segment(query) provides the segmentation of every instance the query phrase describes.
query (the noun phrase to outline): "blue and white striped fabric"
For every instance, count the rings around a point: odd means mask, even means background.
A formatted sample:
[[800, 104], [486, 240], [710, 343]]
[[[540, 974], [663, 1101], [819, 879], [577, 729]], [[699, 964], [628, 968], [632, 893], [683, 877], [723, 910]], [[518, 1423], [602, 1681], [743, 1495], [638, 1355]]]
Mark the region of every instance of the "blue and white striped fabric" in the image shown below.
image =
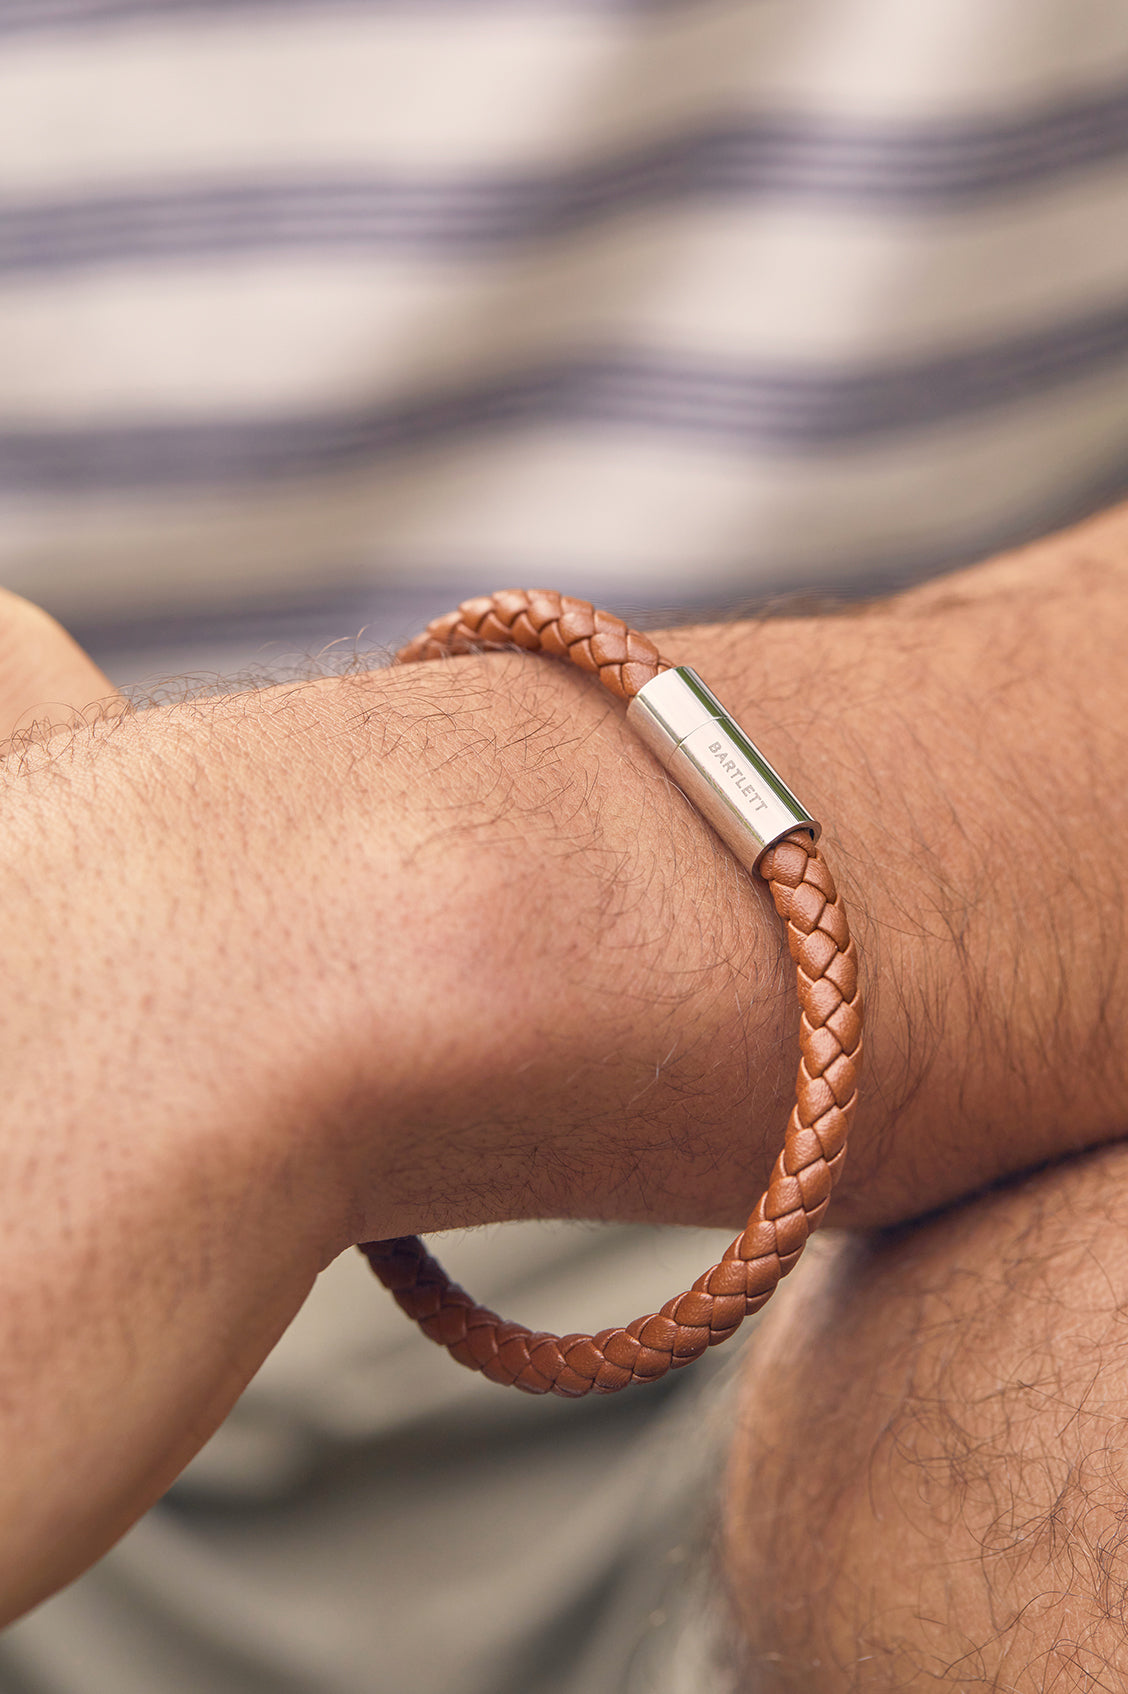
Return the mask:
[[[0, 579], [87, 629], [257, 628], [255, 607], [291, 608], [291, 633], [425, 598], [537, 580], [631, 607], [733, 602], [786, 588], [891, 584], [1022, 538], [1128, 492], [1128, 7], [1123, 0], [0, 0]], [[93, 1572], [0, 1641], [1, 1694], [653, 1694], [720, 1694], [705, 1639], [682, 1626], [687, 1477], [646, 1450], [640, 1410], [535, 1405], [493, 1391], [424, 1347], [351, 1258], [334, 1265], [231, 1419], [167, 1501]], [[701, 1245], [625, 1232], [536, 1238], [521, 1226], [455, 1254], [476, 1291], [562, 1330], [606, 1321], [583, 1294], [609, 1270], [635, 1310], [709, 1260]], [[706, 1471], [724, 1433], [702, 1431], [697, 1381], [679, 1380]]]
[[258, 596], [410, 582], [459, 591], [533, 579], [652, 603], [857, 579], [880, 582], [940, 567], [1078, 514], [1124, 489], [1128, 418], [1128, 7], [1111, 0], [614, 0], [0, 0], [0, 573], [70, 617], [236, 604]]

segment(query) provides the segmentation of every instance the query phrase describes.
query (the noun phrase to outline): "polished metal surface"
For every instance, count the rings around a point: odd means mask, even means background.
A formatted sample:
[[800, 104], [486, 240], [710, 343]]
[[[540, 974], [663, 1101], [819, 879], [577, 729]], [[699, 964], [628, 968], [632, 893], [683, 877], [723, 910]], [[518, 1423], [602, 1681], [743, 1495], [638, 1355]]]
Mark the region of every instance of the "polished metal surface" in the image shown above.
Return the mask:
[[745, 866], [754, 870], [768, 847], [797, 828], [805, 828], [816, 841], [822, 830], [691, 667], [679, 667], [665, 672], [646, 684], [628, 704], [628, 721], [686, 795]]

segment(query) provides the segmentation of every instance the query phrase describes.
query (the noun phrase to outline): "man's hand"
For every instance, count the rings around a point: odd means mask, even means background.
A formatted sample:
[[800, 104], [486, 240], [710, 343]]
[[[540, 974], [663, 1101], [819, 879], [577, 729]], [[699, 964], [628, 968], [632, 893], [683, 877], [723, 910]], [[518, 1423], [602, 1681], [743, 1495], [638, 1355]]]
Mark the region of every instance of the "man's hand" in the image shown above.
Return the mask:
[[[4, 781], [0, 945], [6, 969], [0, 1331], [8, 1387], [0, 1403], [0, 1451], [21, 1456], [0, 1474], [0, 1589], [10, 1616], [89, 1563], [164, 1487], [217, 1423], [300, 1304], [318, 1268], [354, 1240], [532, 1214], [742, 1223], [780, 1144], [797, 1053], [793, 986], [775, 914], [626, 728], [618, 708], [575, 672], [519, 655], [496, 655], [288, 687], [113, 719], [14, 749]], [[857, 1132], [831, 1220], [860, 1226], [913, 1216], [1017, 1168], [1118, 1135], [1126, 985], [1117, 936], [1124, 906], [1115, 843], [1124, 836], [1128, 524], [1118, 515], [1019, 557], [854, 614], [676, 631], [661, 640], [667, 657], [694, 663], [826, 827], [827, 848], [848, 895], [867, 970], [871, 1020]]]

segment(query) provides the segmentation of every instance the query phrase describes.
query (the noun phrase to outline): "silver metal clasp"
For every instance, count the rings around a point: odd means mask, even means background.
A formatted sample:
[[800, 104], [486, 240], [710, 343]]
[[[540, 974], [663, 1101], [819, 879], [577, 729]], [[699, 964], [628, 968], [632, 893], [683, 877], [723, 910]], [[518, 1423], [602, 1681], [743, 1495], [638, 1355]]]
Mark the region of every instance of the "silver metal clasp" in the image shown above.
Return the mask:
[[816, 842], [822, 830], [693, 669], [681, 666], [658, 675], [628, 702], [627, 719], [684, 793], [746, 868], [754, 871], [768, 848], [795, 829], [804, 828]]

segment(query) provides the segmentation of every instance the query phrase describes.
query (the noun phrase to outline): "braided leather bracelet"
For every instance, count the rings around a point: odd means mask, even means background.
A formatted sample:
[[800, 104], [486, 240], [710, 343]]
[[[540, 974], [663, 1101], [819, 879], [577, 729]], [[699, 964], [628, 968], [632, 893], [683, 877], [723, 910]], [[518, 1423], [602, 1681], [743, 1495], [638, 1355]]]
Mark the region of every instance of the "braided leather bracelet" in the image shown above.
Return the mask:
[[512, 646], [570, 660], [628, 703], [628, 719], [739, 858], [767, 881], [796, 965], [801, 1018], [797, 1097], [770, 1181], [742, 1233], [689, 1290], [623, 1328], [558, 1337], [503, 1320], [454, 1284], [416, 1236], [366, 1243], [360, 1249], [405, 1313], [459, 1362], [497, 1382], [531, 1392], [576, 1397], [658, 1379], [733, 1335], [745, 1317], [761, 1307], [794, 1264], [823, 1215], [842, 1166], [854, 1107], [863, 1021], [856, 952], [833, 878], [816, 844], [820, 829], [692, 671], [669, 666], [649, 638], [587, 602], [548, 591], [515, 590], [467, 601], [456, 612], [436, 620], [397, 657], [398, 664]]

